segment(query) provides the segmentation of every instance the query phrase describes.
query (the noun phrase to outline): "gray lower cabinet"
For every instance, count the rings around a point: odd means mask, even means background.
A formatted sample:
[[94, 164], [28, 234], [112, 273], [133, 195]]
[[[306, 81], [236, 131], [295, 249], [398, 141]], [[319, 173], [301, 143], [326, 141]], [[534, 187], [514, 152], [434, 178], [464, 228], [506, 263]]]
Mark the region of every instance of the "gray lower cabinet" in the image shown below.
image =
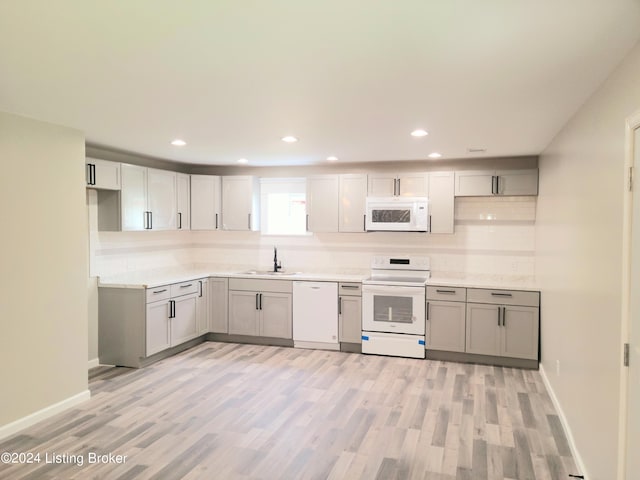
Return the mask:
[[228, 311], [228, 278], [220, 278], [212, 277], [208, 279], [209, 289], [209, 318], [210, 322], [209, 331], [216, 333], [229, 334]]
[[202, 279], [198, 281], [198, 296], [196, 299], [196, 307], [197, 329], [198, 335], [202, 335], [208, 333], [210, 329], [210, 305], [209, 279]]
[[456, 287], [428, 286], [426, 293], [426, 348], [430, 350], [436, 350], [456, 352], [465, 352], [466, 304], [466, 288]]
[[138, 368], [154, 361], [152, 356], [186, 343], [201, 335], [198, 316], [204, 296], [200, 297], [200, 279], [181, 283], [160, 286], [153, 288], [121, 288], [99, 287], [99, 331], [98, 338], [100, 363]]
[[539, 292], [526, 292], [502, 290], [476, 289], [468, 289], [467, 317], [466, 322], [466, 352], [471, 353], [534, 360], [538, 360], [539, 318]]
[[362, 341], [362, 308], [361, 283], [339, 283], [339, 290], [338, 322], [339, 330], [339, 342], [360, 344]]
[[258, 336], [275, 338], [292, 339], [292, 282], [278, 280], [242, 279], [230, 278], [229, 282], [228, 301], [228, 333], [232, 335]]

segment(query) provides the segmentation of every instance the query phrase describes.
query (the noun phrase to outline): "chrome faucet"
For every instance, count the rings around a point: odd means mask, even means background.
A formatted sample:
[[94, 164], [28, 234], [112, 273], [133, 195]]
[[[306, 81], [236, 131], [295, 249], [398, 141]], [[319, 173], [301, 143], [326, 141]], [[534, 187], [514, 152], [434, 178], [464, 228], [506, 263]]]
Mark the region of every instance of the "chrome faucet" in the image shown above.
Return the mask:
[[274, 246], [274, 265], [273, 272], [277, 273], [279, 269], [283, 268], [282, 267], [281, 262], [278, 262], [277, 255], [277, 247]]

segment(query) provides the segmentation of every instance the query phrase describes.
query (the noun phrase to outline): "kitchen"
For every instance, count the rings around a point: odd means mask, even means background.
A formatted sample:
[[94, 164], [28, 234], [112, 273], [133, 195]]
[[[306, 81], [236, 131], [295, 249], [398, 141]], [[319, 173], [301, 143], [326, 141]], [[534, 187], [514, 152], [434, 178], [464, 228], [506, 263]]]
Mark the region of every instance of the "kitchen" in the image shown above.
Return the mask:
[[[29, 148], [17, 148], [2, 139], [2, 157], [10, 160], [2, 187], [6, 205], [16, 205], [16, 198], [31, 198], [5, 215], [9, 224], [20, 226], [4, 233], [7, 246], [3, 263], [12, 274], [2, 285], [12, 302], [5, 304], [2, 319], [19, 318], [19, 324], [8, 324], [3, 365], [21, 364], [19, 372], [5, 375], [10, 392], [33, 391], [29, 398], [16, 394], [2, 400], [3, 426], [86, 391], [88, 339], [96, 339], [95, 323], [86, 323], [87, 309], [92, 319], [97, 317], [95, 278], [87, 283], [87, 269], [111, 273], [195, 263], [194, 259], [223, 266], [240, 264], [262, 269], [270, 268], [275, 244], [285, 269], [317, 271], [341, 264], [347, 269], [368, 270], [373, 254], [417, 251], [426, 242], [433, 272], [533, 276], [541, 292], [541, 362], [590, 478], [614, 478], [622, 472], [625, 429], [618, 425], [623, 409], [621, 358], [626, 328], [623, 321], [623, 243], [625, 164], [625, 122], [640, 106], [633, 80], [639, 72], [635, 32], [628, 35], [590, 90], [574, 101], [572, 114], [550, 126], [547, 143], [535, 153], [541, 185], [533, 207], [526, 204], [492, 232], [474, 216], [487, 205], [456, 199], [456, 234], [446, 240], [414, 233], [329, 233], [300, 238], [264, 237], [256, 233], [216, 232], [101, 232], [91, 229], [93, 255], [87, 253], [87, 227], [76, 219], [86, 216], [84, 156], [168, 169], [174, 163], [119, 151], [100, 147], [98, 138], [84, 150], [84, 136], [63, 127], [27, 126], [10, 114], [2, 116], [3, 131], [16, 131], [16, 138], [30, 137]], [[273, 166], [272, 177], [336, 173], [343, 167]], [[31, 112], [3, 97], [0, 109], [65, 125], [73, 123], [64, 119], [54, 122], [48, 113]], [[463, 156], [443, 158], [440, 171], [457, 171], [459, 163], [472, 162], [464, 168], [497, 168]], [[221, 166], [216, 175], [254, 174], [263, 167]], [[23, 288], [35, 278], [49, 290], [38, 302]], [[2, 86], [17, 103], [22, 83]], [[182, 173], [213, 174], [209, 166], [195, 166]], [[63, 303], [59, 300], [74, 298], [88, 287], [88, 298]], [[59, 153], [63, 137], [77, 143]], [[34, 317], [38, 329], [25, 327], [23, 319]], [[44, 137], [41, 151], [35, 148], [40, 134]], [[339, 173], [362, 173], [370, 164], [359, 169]], [[302, 134], [297, 148], [311, 138]], [[43, 247], [38, 241], [45, 231], [47, 242]], [[54, 345], [68, 345], [64, 355]], [[15, 182], [14, 178], [31, 178], [30, 182]], [[601, 329], [601, 319], [607, 318], [607, 328]], [[68, 165], [63, 158], [74, 158], [74, 165]], [[38, 219], [37, 226], [24, 219]], [[391, 242], [395, 252], [385, 251]], [[437, 138], [434, 130], [427, 140]], [[55, 317], [53, 326], [45, 319]]]

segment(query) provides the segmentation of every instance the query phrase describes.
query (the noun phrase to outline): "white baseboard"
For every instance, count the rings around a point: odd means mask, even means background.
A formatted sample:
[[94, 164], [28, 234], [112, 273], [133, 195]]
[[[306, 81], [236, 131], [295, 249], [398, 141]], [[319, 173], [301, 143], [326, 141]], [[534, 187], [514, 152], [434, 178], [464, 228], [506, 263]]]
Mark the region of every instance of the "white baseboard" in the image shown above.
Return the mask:
[[563, 410], [548, 379], [542, 363], [539, 363], [539, 371], [544, 384], [551, 399], [555, 409], [558, 414], [560, 421], [565, 433], [569, 446], [577, 468], [578, 468], [580, 474], [584, 475], [585, 480], [588, 480], [589, 476], [581, 456], [578, 451], [570, 428]]
[[90, 399], [90, 391], [86, 390], [80, 393], [54, 404], [37, 411], [27, 416], [0, 427], [0, 440], [8, 437], [43, 420], [44, 420], [83, 402]]
[[99, 360], [99, 358], [95, 358], [93, 359], [88, 361], [88, 369], [94, 368], [100, 365]]

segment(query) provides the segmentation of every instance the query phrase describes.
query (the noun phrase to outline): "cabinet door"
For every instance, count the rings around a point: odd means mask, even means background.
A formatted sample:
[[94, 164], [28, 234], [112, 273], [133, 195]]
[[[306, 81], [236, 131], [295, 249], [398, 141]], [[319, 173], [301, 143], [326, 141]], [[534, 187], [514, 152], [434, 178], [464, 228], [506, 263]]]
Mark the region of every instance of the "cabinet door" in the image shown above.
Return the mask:
[[97, 159], [90, 158], [86, 158], [87, 186], [100, 189], [119, 190], [121, 189], [121, 184], [120, 163]]
[[455, 196], [493, 196], [495, 171], [455, 171]]
[[454, 233], [454, 172], [435, 172], [429, 174], [429, 195], [430, 233]]
[[405, 197], [425, 197], [429, 195], [428, 174], [424, 173], [406, 173], [398, 176], [398, 180], [397, 195]]
[[502, 354], [507, 357], [530, 359], [538, 359], [539, 312], [539, 309], [534, 307], [506, 306], [503, 311], [502, 346]]
[[186, 174], [182, 174], [178, 173], [177, 176], [177, 230], [190, 230], [190, 220], [191, 216], [190, 211], [190, 176]]
[[169, 300], [157, 302], [147, 304], [146, 309], [146, 355], [147, 357], [171, 347], [170, 336]]
[[292, 339], [292, 295], [284, 293], [261, 293], [259, 301], [260, 305], [260, 335], [266, 337]]
[[367, 174], [347, 174], [339, 176], [339, 232], [365, 232], [365, 224], [367, 187]]
[[220, 218], [221, 216], [221, 195], [220, 191], [221, 185], [221, 180], [219, 176], [203, 175], [191, 175], [191, 230], [218, 230], [221, 226]]
[[258, 320], [258, 293], [254, 292], [229, 290], [229, 301], [228, 305], [229, 311], [229, 334], [246, 335], [256, 336], [259, 335]]
[[126, 164], [121, 164], [121, 178], [122, 182], [121, 195], [121, 219], [123, 231], [129, 231], [144, 230], [147, 225], [145, 220], [147, 208], [147, 168]]
[[175, 346], [192, 339], [198, 336], [197, 316], [196, 311], [197, 295], [185, 295], [185, 296], [173, 298], [174, 306], [174, 317], [170, 320], [171, 330], [171, 346]]
[[427, 317], [426, 348], [429, 350], [439, 350], [457, 352], [465, 352], [466, 322], [466, 304], [461, 302], [432, 301], [428, 301], [426, 307]]
[[496, 172], [498, 179], [498, 193], [502, 195], [538, 195], [538, 169], [532, 169], [530, 170], [509, 170]]
[[148, 183], [148, 209], [151, 213], [151, 224], [150, 226], [152, 230], [175, 230], [177, 226], [176, 172], [153, 169], [149, 168], [147, 177]]
[[337, 175], [308, 177], [306, 187], [307, 229], [312, 232], [338, 232], [339, 202], [339, 179]]
[[224, 176], [222, 179], [222, 221], [223, 229], [228, 230], [233, 230], [246, 231], [259, 229], [258, 207], [259, 187], [256, 178], [251, 176]]
[[358, 296], [341, 296], [339, 299], [339, 341], [350, 343], [362, 343], [362, 330], [361, 322], [362, 316], [362, 299]]
[[209, 332], [229, 334], [228, 309], [228, 278], [211, 278], [208, 280], [209, 286], [209, 297], [210, 323]]
[[198, 335], [202, 335], [210, 331], [210, 319], [211, 309], [209, 305], [210, 301], [210, 291], [208, 281], [208, 279], [198, 280], [198, 288], [199, 290], [196, 302], [197, 331]]
[[396, 193], [396, 176], [389, 174], [368, 174], [368, 196], [394, 196]]
[[466, 352], [471, 353], [497, 356], [501, 355], [501, 328], [499, 324], [500, 318], [498, 305], [467, 303], [466, 328]]

